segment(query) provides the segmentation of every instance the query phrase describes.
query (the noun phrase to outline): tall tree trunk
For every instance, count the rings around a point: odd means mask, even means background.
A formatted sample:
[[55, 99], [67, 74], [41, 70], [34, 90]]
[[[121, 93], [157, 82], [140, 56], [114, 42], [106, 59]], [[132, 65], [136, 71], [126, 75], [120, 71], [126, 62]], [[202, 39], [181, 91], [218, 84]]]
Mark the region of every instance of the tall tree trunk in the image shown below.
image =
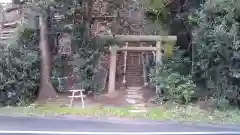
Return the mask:
[[41, 15], [39, 19], [40, 25], [40, 41], [41, 59], [41, 80], [40, 89], [38, 97], [39, 100], [49, 98], [58, 96], [57, 95], [57, 94], [53, 87], [50, 79], [51, 75], [51, 55], [50, 48], [48, 42], [48, 28], [47, 19], [45, 16]]
[[1, 28], [3, 29], [5, 21], [5, 15], [4, 11], [5, 13], [3, 5], [0, 5], [1, 7], [0, 6], [1, 10], [1, 19], [2, 17], [1, 24]]
[[15, 4], [20, 4], [22, 2], [19, 0], [12, 0], [12, 3]]
[[92, 12], [93, 4], [93, 0], [88, 0], [87, 3], [85, 13], [86, 11], [85, 16], [84, 25], [85, 23], [87, 37], [91, 37], [91, 23], [93, 23], [92, 20]]

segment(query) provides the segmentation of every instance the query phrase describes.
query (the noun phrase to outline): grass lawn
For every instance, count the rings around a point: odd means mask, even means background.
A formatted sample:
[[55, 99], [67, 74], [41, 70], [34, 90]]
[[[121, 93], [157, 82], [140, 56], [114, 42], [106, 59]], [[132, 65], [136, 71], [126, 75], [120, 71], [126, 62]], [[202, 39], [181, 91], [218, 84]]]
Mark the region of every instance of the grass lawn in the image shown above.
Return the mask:
[[165, 105], [161, 107], [149, 108], [149, 111], [146, 113], [137, 113], [129, 112], [130, 108], [124, 108], [106, 107], [102, 106], [88, 107], [83, 109], [81, 108], [74, 108], [64, 107], [60, 105], [54, 104], [47, 104], [43, 105], [33, 105], [26, 107], [18, 107], [0, 108], [0, 115], [16, 115], [39, 116], [53, 116], [70, 115], [83, 116], [87, 116], [102, 117], [100, 116], [109, 117], [129, 118], [134, 119], [141, 119], [162, 120], [166, 120], [189, 121], [194, 121], [212, 123], [240, 123], [240, 111], [235, 109], [227, 111], [220, 111], [216, 110], [212, 115], [205, 111], [189, 105], [187, 106], [180, 106], [174, 105], [176, 106]]

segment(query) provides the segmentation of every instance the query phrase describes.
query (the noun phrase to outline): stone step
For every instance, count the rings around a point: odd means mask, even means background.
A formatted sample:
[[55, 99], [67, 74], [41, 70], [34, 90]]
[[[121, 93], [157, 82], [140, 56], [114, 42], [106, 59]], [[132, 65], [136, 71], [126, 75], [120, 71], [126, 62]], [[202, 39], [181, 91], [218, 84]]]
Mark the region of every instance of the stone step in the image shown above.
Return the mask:
[[146, 107], [146, 104], [144, 103], [140, 104], [136, 104], [133, 106], [138, 107]]
[[127, 98], [138, 99], [143, 99], [143, 96], [139, 95], [126, 95]]
[[143, 84], [128, 84], [125, 86], [143, 86]]
[[135, 72], [131, 71], [133, 72], [126, 72], [126, 75], [129, 76], [143, 76], [143, 72], [138, 71], [140, 72]]
[[127, 67], [126, 69], [131, 71], [132, 70], [143, 70], [143, 68], [141, 67], [135, 67], [137, 68], [133, 67], [135, 68], [131, 67], [132, 68]]
[[136, 64], [130, 63], [126, 63], [127, 67], [127, 69], [142, 69], [143, 67], [144, 66]]
[[126, 78], [135, 78], [133, 79], [138, 78], [140, 78], [138, 77], [143, 78], [143, 76], [140, 72], [139, 74], [135, 73], [126, 73]]
[[136, 91], [127, 91], [125, 95], [126, 97], [131, 98], [143, 98], [143, 96], [142, 92], [138, 91], [140, 92]]
[[143, 75], [139, 73], [140, 74], [134, 73], [126, 73], [126, 77], [133, 78], [143, 77]]
[[15, 33], [15, 30], [17, 29], [2, 29], [0, 32], [0, 40], [6, 40], [11, 38], [11, 36], [12, 38]]
[[7, 37], [0, 37], [0, 40], [6, 40], [11, 39], [11, 36]]
[[130, 91], [135, 90], [133, 91], [138, 90], [142, 89], [142, 87], [129, 87], [128, 86], [127, 91]]
[[132, 73], [126, 73], [126, 78], [134, 78], [132, 79], [139, 78], [137, 79], [142, 78], [143, 78], [143, 75], [139, 73], [140, 74]]
[[129, 74], [127, 74], [126, 77], [126, 79], [132, 80], [130, 79], [137, 80], [135, 79], [139, 80], [143, 80], [143, 75]]
[[131, 70], [132, 69], [138, 69], [139, 70], [144, 68], [142, 66], [138, 66], [134, 67], [133, 66], [131, 67], [127, 66], [127, 69]]
[[130, 80], [128, 81], [132, 80], [135, 81], [136, 79], [136, 81], [140, 80], [144, 80], [143, 76], [135, 75], [126, 75], [126, 80]]
[[129, 73], [142, 73], [143, 71], [143, 69], [128, 69], [127, 67], [126, 72]]
[[131, 95], [135, 94], [139, 94], [142, 95], [142, 92], [138, 90], [126, 90], [126, 94], [131, 94]]
[[[142, 94], [143, 93], [141, 89], [141, 87], [138, 89], [125, 89], [126, 94], [127, 92], [130, 93], [134, 94], [135, 93], [139, 93], [137, 94], [141, 93]], [[130, 86], [128, 87], [132, 87], [134, 86]], [[138, 87], [140, 86], [135, 86]]]
[[136, 68], [142, 69], [143, 65], [136, 64], [132, 63], [128, 63], [128, 61], [126, 64], [128, 69], [138, 69]]
[[143, 71], [143, 69], [128, 69], [127, 67], [126, 72], [129, 73], [142, 73]]
[[135, 78], [139, 78], [139, 77], [143, 78], [143, 73], [140, 72], [136, 73], [130, 72], [132, 73], [127, 72], [126, 75], [126, 77]]
[[137, 83], [144, 82], [144, 80], [142, 79], [135, 78], [134, 80], [133, 78], [131, 79], [128, 78], [126, 79], [127, 83], [132, 82], [133, 83]]
[[143, 72], [126, 72], [126, 75], [130, 76], [133, 75], [134, 76], [135, 75], [139, 76], [143, 76]]
[[140, 82], [144, 81], [142, 77], [141, 76], [137, 76], [133, 77], [134, 76], [131, 77], [127, 76], [126, 79], [126, 81], [136, 82]]
[[[134, 99], [126, 98], [128, 99], [124, 99], [129, 103], [133, 105], [131, 106], [133, 106], [137, 104], [142, 104], [143, 103], [143, 99]], [[137, 107], [138, 106], [136, 106], [136, 107]]]
[[127, 68], [126, 71], [128, 73], [132, 73], [130, 72], [135, 73], [143, 72], [143, 68], [139, 68], [138, 70], [138, 68], [134, 69], [131, 69]]
[[126, 72], [126, 76], [131, 76], [135, 77], [138, 76], [142, 76], [143, 78], [143, 73], [141, 72]]
[[138, 71], [143, 72], [143, 68], [126, 68], [126, 71], [129, 72], [137, 72]]
[[[138, 68], [143, 66], [141, 63], [137, 64], [130, 62], [128, 62], [126, 63], [128, 67]], [[135, 61], [137, 61], [136, 59]]]
[[143, 81], [143, 79], [144, 81], [143, 76], [128, 76], [127, 74], [126, 79], [128, 81]]
[[135, 86], [139, 86], [139, 87], [143, 86], [143, 83], [139, 84], [141, 83], [131, 83], [133, 84], [129, 83], [125, 85], [129, 87]]
[[127, 86], [143, 86], [143, 82], [132, 82], [128, 81], [127, 84]]
[[127, 98], [126, 101], [131, 104], [136, 104], [138, 102], [136, 100]]
[[135, 67], [131, 67], [127, 66], [126, 69], [131, 70], [136, 70], [134, 69], [139, 70], [143, 70], [143, 67], [142, 66], [138, 67], [140, 66]]
[[127, 77], [126, 79], [127, 83], [132, 82], [132, 83], [137, 82], [144, 82], [144, 80], [143, 79], [139, 79], [142, 77], [134, 78], [129, 78]]
[[12, 28], [14, 29], [10, 29], [4, 30], [3, 28], [1, 32], [0, 30], [0, 34], [9, 34], [17, 32], [16, 31], [15, 32], [16, 28]]
[[135, 78], [136, 79], [130, 78], [132, 79], [126, 78], [127, 83], [132, 82], [132, 83], [137, 82], [135, 83], [144, 82], [144, 80], [143, 79]]
[[142, 81], [128, 81], [127, 79], [127, 84], [130, 85], [134, 86], [135, 85], [139, 86], [143, 85], [144, 82]]
[[147, 110], [129, 110], [129, 112], [137, 113], [142, 112], [147, 112]]
[[[134, 60], [134, 64], [133, 61], [126, 61], [126, 63], [128, 66], [135, 67], [139, 67], [143, 66], [142, 62], [140, 60], [138, 63], [138, 60]], [[135, 64], [135, 62], [136, 62], [136, 63]]]
[[127, 73], [128, 73], [132, 74], [130, 73], [137, 74], [141, 73], [142, 74], [143, 73], [143, 69], [139, 70], [141, 69], [135, 69], [137, 70], [131, 69], [132, 70], [127, 69], [126, 72]]

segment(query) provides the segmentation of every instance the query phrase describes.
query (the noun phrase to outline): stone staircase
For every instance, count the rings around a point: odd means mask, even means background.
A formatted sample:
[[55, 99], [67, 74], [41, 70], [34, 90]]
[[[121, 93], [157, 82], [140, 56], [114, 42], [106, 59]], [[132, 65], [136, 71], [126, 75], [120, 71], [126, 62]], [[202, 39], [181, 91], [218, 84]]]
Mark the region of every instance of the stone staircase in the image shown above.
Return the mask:
[[131, 104], [131, 110], [128, 111], [135, 113], [146, 112], [147, 112], [146, 105], [145, 100], [144, 102], [143, 92], [144, 92], [142, 88], [143, 87], [127, 87], [129, 88], [125, 89], [126, 95], [125, 93], [126, 99], [126, 101]]
[[2, 30], [1, 28], [0, 35], [0, 43], [6, 43], [11, 41], [11, 38], [14, 38], [15, 33], [16, 35], [17, 28], [3, 28]]
[[33, 28], [33, 29], [37, 28], [38, 22], [36, 18], [37, 12], [38, 11], [31, 10], [33, 9], [27, 7], [26, 5], [22, 5], [23, 3], [19, 4], [21, 5], [10, 4], [4, 5], [4, 10], [0, 17], [0, 21], [1, 25], [0, 30], [0, 43], [5, 44], [11, 43], [17, 40], [15, 39], [17, 32], [17, 29], [25, 23], [28, 24], [23, 27]]
[[[143, 90], [144, 82], [143, 67], [142, 56], [142, 52], [130, 51], [127, 52], [126, 69], [126, 80], [125, 97], [127, 102], [131, 104], [131, 107], [132, 109], [128, 111], [135, 113], [147, 112], [146, 106], [143, 95], [144, 91]], [[132, 46], [139, 46], [138, 44], [134, 43], [130, 43], [127, 45]]]
[[143, 68], [142, 61], [141, 52], [128, 52], [127, 58], [127, 62], [126, 75], [127, 86], [143, 86], [144, 84], [143, 72]]
[[16, 40], [12, 38], [16, 38], [15, 37], [17, 30], [18, 26], [22, 24], [23, 20], [23, 16], [22, 12], [20, 12], [19, 7], [16, 6], [6, 5], [4, 13], [4, 17], [2, 16], [0, 20], [1, 21], [0, 34], [0, 43], [5, 44], [11, 43], [12, 42]]

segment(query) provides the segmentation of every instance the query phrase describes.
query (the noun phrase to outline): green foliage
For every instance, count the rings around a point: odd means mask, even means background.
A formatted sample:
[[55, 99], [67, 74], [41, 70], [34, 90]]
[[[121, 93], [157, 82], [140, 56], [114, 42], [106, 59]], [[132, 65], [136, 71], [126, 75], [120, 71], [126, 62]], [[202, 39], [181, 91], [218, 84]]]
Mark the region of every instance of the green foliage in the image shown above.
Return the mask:
[[167, 57], [163, 58], [163, 62], [166, 69], [171, 69], [175, 72], [177, 72], [181, 74], [182, 75], [186, 75], [190, 74], [191, 66], [191, 61], [189, 57], [185, 57], [184, 55], [186, 52], [185, 50], [181, 50], [177, 48], [174, 48], [173, 51], [173, 56], [171, 57], [165, 58]]
[[[162, 73], [157, 77], [155, 79], [156, 86], [161, 88], [159, 89], [163, 90], [163, 93], [164, 99], [166, 99], [170, 101], [174, 101], [180, 103], [188, 103], [191, 99], [192, 95], [194, 94], [195, 88], [196, 87], [192, 80], [191, 81], [191, 76], [185, 76], [178, 74], [180, 73], [169, 71], [165, 71], [164, 69], [164, 73]], [[160, 76], [162, 77], [159, 77]]]
[[147, 4], [149, 8], [147, 12], [146, 13], [147, 17], [148, 17], [155, 22], [158, 21], [162, 22], [167, 23], [171, 20], [169, 20], [170, 18], [170, 13], [169, 4], [173, 1], [171, 0], [148, 0], [147, 3]]
[[[185, 75], [185, 73], [189, 70], [183, 67], [187, 67], [186, 63], [187, 60], [180, 57], [179, 58], [179, 53], [176, 53], [174, 57], [170, 59], [165, 59], [162, 66], [158, 64], [153, 68], [150, 77], [151, 75], [151, 81], [155, 86], [160, 88], [159, 95], [157, 96], [162, 96], [166, 100], [173, 101], [181, 103], [188, 103], [191, 99], [195, 91], [196, 86], [192, 80], [192, 77], [189, 75]], [[185, 62], [185, 63], [179, 63], [183, 61]], [[180, 72], [181, 70], [183, 71], [185, 70], [185, 72]], [[160, 98], [155, 98], [158, 99]]]
[[[233, 82], [240, 79], [237, 77], [239, 73], [238, 68], [234, 68], [232, 64], [232, 59], [238, 55], [239, 51], [240, 35], [239, 31], [240, 15], [240, 0], [214, 0], [216, 1], [207, 2], [203, 5], [202, 5], [201, 9], [188, 18], [195, 27], [193, 34], [193, 42], [197, 48], [197, 53], [194, 59], [196, 63], [195, 68], [195, 79], [199, 84], [203, 85], [203, 88], [208, 90], [209, 96], [216, 96], [221, 97], [228, 90], [233, 90], [233, 85], [237, 84]], [[239, 89], [234, 89], [237, 90], [239, 93]]]
[[90, 90], [98, 93], [100, 92], [98, 86], [102, 84], [94, 84], [95, 74], [96, 71], [99, 67], [99, 63], [102, 57], [102, 55], [108, 51], [110, 45], [114, 45], [112, 40], [102, 40], [96, 37], [87, 37], [85, 34], [85, 27], [81, 24], [77, 24], [73, 26], [73, 35], [72, 44], [76, 53], [73, 56], [73, 61], [69, 62], [74, 69], [74, 75], [78, 75], [82, 78], [83, 82], [86, 86], [85, 87]]
[[38, 45], [38, 36], [36, 31], [28, 29], [24, 29], [24, 31], [19, 34], [19, 39], [17, 40], [17, 44], [13, 44], [8, 46], [8, 48], [2, 49], [0, 55], [0, 106], [11, 105], [24, 105], [32, 101], [36, 97], [39, 86], [40, 80], [39, 81], [40, 75], [40, 61]]
[[64, 77], [65, 77], [64, 73], [65, 65], [68, 65], [68, 60], [69, 62], [68, 58], [60, 55], [56, 55], [54, 58], [52, 65], [52, 71], [51, 80], [52, 84], [55, 89], [55, 90], [60, 91], [65, 91], [67, 86], [67, 78], [65, 79], [61, 79], [61, 81], [59, 81], [59, 78]]
[[222, 98], [218, 100], [218, 109], [221, 110], [225, 110], [223, 111], [230, 109], [231, 109], [231, 108], [230, 104], [228, 100], [224, 99], [222, 99]]
[[[104, 47], [94, 41], [97, 39], [93, 39], [88, 40], [88, 38], [79, 38], [81, 41], [75, 41], [78, 39], [75, 37], [73, 37], [73, 45], [75, 53], [72, 56], [68, 57], [69, 56], [56, 55], [53, 64], [52, 78], [52, 82], [55, 88], [59, 91], [65, 91], [68, 83], [67, 83], [70, 76], [71, 75], [66, 75], [66, 67], [71, 67], [73, 70], [72, 74], [78, 77], [77, 83], [76, 81], [75, 84], [81, 84], [86, 90], [86, 92], [90, 91], [93, 92], [100, 93], [102, 89], [102, 85], [101, 80], [103, 80], [104, 76], [101, 77], [100, 80], [96, 80], [96, 73], [99, 67], [99, 63], [101, 59], [101, 57], [105, 50]], [[79, 46], [81, 45], [77, 45], [81, 43], [83, 42], [86, 44]], [[82, 41], [85, 39], [87, 39], [86, 40], [88, 41]]]

